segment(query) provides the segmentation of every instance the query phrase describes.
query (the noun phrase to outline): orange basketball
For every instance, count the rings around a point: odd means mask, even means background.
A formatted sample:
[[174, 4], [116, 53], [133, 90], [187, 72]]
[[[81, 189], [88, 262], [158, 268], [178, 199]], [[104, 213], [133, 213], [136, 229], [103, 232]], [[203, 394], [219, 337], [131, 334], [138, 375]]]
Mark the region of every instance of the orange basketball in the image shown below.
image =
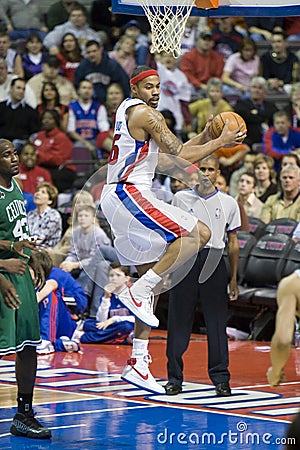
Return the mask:
[[226, 120], [228, 120], [228, 124], [229, 130], [233, 131], [239, 127], [241, 124], [242, 126], [240, 130], [241, 132], [245, 132], [247, 128], [244, 119], [238, 114], [234, 112], [228, 111], [230, 112], [223, 112], [214, 117], [212, 122], [210, 126], [210, 132], [213, 139], [215, 139], [220, 136], [221, 133], [225, 124]]

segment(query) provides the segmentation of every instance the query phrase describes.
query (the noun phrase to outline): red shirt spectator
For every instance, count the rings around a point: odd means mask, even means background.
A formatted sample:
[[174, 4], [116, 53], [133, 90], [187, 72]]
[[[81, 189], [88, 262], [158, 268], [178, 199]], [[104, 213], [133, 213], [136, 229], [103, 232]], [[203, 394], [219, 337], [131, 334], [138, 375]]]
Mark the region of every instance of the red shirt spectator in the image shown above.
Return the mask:
[[72, 142], [64, 132], [59, 129], [60, 119], [57, 110], [46, 110], [41, 117], [41, 121], [43, 129], [42, 131], [38, 132], [34, 140], [34, 145], [38, 155], [38, 163], [50, 171], [54, 184], [58, 189], [60, 193], [71, 188], [76, 177], [75, 168], [74, 166], [68, 165], [61, 167], [60, 166], [70, 160], [73, 146]]
[[195, 48], [187, 52], [182, 57], [179, 66], [180, 70], [187, 76], [189, 82], [197, 89], [201, 89], [205, 91], [208, 80], [212, 77], [221, 78], [224, 65], [223, 57], [212, 49], [214, 44], [211, 32], [209, 31], [204, 31], [199, 34]]

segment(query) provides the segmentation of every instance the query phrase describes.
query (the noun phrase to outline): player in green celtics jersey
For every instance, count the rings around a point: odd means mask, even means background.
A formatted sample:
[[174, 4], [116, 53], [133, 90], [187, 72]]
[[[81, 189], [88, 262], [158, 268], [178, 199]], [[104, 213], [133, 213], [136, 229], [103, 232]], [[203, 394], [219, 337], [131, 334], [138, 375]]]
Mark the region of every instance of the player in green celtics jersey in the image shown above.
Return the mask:
[[34, 286], [27, 265], [30, 249], [35, 249], [36, 245], [29, 240], [29, 235], [25, 207], [22, 192], [13, 177], [19, 173], [19, 161], [16, 149], [10, 141], [0, 138], [0, 258], [1, 262], [0, 289], [0, 358], [5, 355], [16, 353], [16, 371], [18, 411], [15, 415], [10, 430], [12, 434], [38, 439], [51, 437], [51, 432], [35, 419], [32, 407], [32, 403], [37, 364], [36, 347], [40, 342], [38, 308]]

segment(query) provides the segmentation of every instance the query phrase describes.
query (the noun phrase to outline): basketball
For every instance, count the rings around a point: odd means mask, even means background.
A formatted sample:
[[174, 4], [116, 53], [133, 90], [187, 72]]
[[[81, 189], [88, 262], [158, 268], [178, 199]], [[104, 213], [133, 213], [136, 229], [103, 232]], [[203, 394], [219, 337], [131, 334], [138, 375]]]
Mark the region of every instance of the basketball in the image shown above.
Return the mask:
[[223, 112], [215, 116], [210, 126], [210, 132], [213, 140], [219, 137], [222, 132], [223, 128], [225, 124], [226, 120], [228, 120], [228, 126], [230, 131], [234, 131], [236, 129], [241, 125], [242, 125], [240, 132], [245, 132], [247, 129], [244, 119], [238, 114], [234, 112], [229, 111], [227, 112]]

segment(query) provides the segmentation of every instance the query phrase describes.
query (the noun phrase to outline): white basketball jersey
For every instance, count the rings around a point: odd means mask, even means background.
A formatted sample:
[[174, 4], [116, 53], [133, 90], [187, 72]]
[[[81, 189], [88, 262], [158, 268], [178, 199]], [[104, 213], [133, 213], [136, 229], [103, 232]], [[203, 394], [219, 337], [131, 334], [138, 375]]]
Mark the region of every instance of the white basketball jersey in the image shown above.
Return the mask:
[[142, 100], [128, 98], [122, 102], [117, 111], [116, 118], [113, 144], [109, 160], [107, 176], [107, 183], [128, 183], [138, 185], [142, 185], [151, 188], [154, 175], [158, 160], [158, 145], [151, 139], [144, 141], [140, 141], [133, 138], [129, 133], [126, 113], [128, 108], [140, 104], [145, 104]]

